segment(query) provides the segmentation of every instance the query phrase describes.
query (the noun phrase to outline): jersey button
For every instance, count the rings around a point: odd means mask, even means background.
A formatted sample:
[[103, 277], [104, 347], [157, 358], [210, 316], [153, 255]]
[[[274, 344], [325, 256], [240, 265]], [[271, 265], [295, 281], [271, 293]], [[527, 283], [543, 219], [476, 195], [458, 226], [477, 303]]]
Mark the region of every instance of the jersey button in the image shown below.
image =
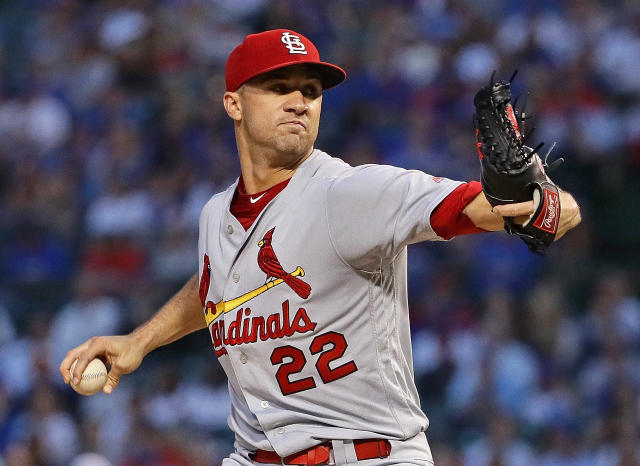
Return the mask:
[[279, 434], [284, 434], [285, 430], [285, 428], [283, 427], [279, 427], [276, 432]]
[[234, 273], [232, 277], [232, 278], [235, 283], [238, 283], [240, 279], [240, 275], [236, 273]]
[[227, 228], [227, 232], [228, 234], [232, 234], [234, 230], [232, 226], [233, 225], [228, 225]]
[[246, 364], [248, 360], [248, 356], [244, 353], [243, 352], [240, 356], [240, 360], [242, 364]]
[[261, 401], [261, 406], [264, 410], [265, 409], [269, 407], [269, 402], [265, 400]]

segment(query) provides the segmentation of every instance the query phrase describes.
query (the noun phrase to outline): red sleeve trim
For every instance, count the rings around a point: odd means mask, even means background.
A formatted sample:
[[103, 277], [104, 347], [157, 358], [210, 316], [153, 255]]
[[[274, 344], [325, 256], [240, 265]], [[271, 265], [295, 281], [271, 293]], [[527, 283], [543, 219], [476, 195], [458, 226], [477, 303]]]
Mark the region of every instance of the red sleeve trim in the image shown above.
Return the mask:
[[470, 219], [462, 212], [469, 202], [475, 198], [482, 190], [481, 184], [477, 181], [472, 181], [459, 186], [446, 197], [433, 211], [431, 215], [430, 222], [432, 228], [437, 235], [447, 240], [460, 235], [479, 233], [485, 232], [485, 230], [476, 227]]

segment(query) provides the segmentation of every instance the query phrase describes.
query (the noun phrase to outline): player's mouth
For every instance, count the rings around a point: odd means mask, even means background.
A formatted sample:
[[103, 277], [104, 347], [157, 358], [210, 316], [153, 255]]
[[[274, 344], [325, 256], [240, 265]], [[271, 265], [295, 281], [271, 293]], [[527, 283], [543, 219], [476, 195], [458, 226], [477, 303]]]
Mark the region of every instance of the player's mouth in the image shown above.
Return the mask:
[[288, 121], [281, 123], [281, 125], [293, 127], [297, 127], [299, 128], [306, 129], [306, 125], [300, 120], [290, 120], [292, 121]]

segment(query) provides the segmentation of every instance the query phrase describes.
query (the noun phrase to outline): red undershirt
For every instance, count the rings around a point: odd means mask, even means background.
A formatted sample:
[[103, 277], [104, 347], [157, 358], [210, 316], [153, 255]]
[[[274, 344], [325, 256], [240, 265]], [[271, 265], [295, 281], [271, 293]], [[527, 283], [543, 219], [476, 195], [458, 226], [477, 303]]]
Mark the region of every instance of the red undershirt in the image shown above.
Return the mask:
[[248, 230], [265, 206], [285, 188], [289, 182], [290, 178], [266, 190], [251, 195], [247, 194], [242, 177], [240, 177], [238, 184], [231, 202], [230, 209], [231, 214], [240, 222], [245, 230]]
[[471, 220], [466, 215], [462, 213], [463, 209], [483, 190], [479, 181], [470, 181], [459, 186], [446, 197], [433, 211], [430, 218], [431, 227], [437, 235], [447, 240], [457, 236], [468, 234], [481, 233], [486, 231], [475, 226]]
[[[462, 212], [468, 203], [476, 197], [482, 190], [480, 182], [475, 181], [461, 184], [445, 198], [433, 211], [430, 219], [431, 227], [438, 236], [447, 239], [462, 235], [485, 232], [485, 230], [476, 227], [470, 219]], [[242, 176], [239, 181], [230, 206], [230, 211], [242, 225], [244, 229], [248, 230], [265, 206], [285, 188], [291, 179], [288, 179], [264, 191], [250, 195], [246, 193]]]

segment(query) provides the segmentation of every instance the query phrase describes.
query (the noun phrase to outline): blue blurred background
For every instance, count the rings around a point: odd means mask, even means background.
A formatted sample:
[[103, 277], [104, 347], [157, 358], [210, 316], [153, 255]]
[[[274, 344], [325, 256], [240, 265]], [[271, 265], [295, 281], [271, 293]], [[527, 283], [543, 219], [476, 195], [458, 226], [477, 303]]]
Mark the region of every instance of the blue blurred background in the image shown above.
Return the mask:
[[640, 1], [327, 0], [299, 1], [237, 0], [3, 0], [0, 9], [0, 465], [219, 465], [233, 444], [226, 422], [229, 405], [225, 379], [204, 331], [155, 352], [109, 396], [80, 397], [64, 385], [56, 369], [67, 350], [93, 335], [127, 332], [147, 319], [196, 269], [198, 214], [210, 196], [232, 183], [239, 173], [232, 126], [221, 105], [226, 56], [248, 33], [279, 27], [293, 28], [314, 40], [324, 58], [347, 69], [347, 82], [326, 93], [318, 147], [352, 163], [389, 163], [457, 179], [479, 179], [471, 121], [473, 94], [495, 68], [504, 79], [517, 67], [516, 94], [527, 94], [538, 140], [555, 141], [566, 162], [552, 177], [582, 205], [583, 223], [541, 258], [530, 254], [522, 242], [503, 234], [487, 234], [410, 247], [409, 279], [416, 377], [424, 409], [432, 421], [428, 433], [437, 465], [640, 465], [640, 308], [638, 278], [640, 259]]

